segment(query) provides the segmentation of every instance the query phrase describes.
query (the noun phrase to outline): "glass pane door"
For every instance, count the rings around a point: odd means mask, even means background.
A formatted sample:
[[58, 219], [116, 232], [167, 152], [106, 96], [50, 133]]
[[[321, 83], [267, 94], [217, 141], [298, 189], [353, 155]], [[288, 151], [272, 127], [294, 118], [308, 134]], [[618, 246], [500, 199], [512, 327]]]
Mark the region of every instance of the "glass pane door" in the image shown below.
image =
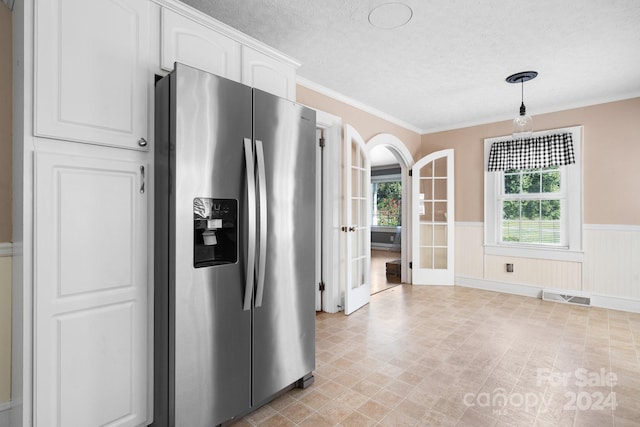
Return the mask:
[[364, 142], [358, 133], [348, 125], [346, 130], [345, 171], [346, 178], [345, 199], [345, 223], [343, 230], [346, 240], [347, 257], [345, 304], [345, 314], [351, 313], [369, 302], [370, 294], [370, 226], [369, 222], [370, 168]]
[[417, 232], [413, 242], [413, 284], [432, 284], [436, 285], [453, 284], [454, 273], [453, 268], [453, 205], [454, 201], [453, 194], [453, 150], [445, 150], [428, 155], [413, 166], [413, 198], [414, 202], [413, 227]]

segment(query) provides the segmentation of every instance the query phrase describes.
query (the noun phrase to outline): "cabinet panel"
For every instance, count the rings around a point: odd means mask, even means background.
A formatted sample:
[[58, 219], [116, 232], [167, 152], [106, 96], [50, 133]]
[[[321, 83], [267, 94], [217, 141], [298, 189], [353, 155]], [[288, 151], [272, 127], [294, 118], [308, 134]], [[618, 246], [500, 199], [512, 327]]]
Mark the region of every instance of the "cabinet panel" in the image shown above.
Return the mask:
[[290, 100], [295, 101], [295, 69], [291, 67], [249, 47], [243, 46], [242, 51], [242, 83]]
[[237, 81], [241, 81], [240, 65], [241, 57], [240, 44], [233, 40], [205, 26], [168, 9], [162, 9], [161, 46], [161, 67], [169, 71], [174, 69], [174, 62], [180, 62], [211, 73]]
[[36, 426], [99, 425], [135, 426], [146, 422], [147, 396], [147, 270], [146, 193], [141, 192], [144, 179], [139, 162], [64, 154], [37, 152], [35, 156], [34, 224], [35, 228], [34, 310], [36, 314], [34, 326], [34, 378]]
[[139, 149], [138, 140], [142, 138], [148, 139], [147, 103], [152, 83], [148, 66], [150, 1], [138, 0], [36, 0], [35, 104], [35, 134], [54, 138]]
[[60, 374], [59, 392], [60, 412], [59, 417], [61, 426], [102, 426], [124, 418], [132, 418], [131, 403], [135, 391], [132, 387], [131, 375], [135, 356], [133, 325], [133, 303], [125, 303], [65, 314], [57, 317], [57, 336], [60, 358], [56, 369]]

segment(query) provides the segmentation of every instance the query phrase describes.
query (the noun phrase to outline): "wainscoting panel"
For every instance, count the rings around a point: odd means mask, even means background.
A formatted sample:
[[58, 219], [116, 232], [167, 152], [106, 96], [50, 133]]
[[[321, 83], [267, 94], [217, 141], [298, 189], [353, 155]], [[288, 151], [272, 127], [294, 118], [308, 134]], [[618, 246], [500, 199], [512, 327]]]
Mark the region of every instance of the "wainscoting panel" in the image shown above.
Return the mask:
[[585, 225], [584, 240], [585, 249], [584, 262], [584, 291], [607, 295], [627, 298], [640, 299], [640, 226], [590, 225]]
[[[497, 256], [487, 255], [485, 259], [486, 276], [485, 279], [502, 282], [509, 282], [521, 284], [537, 285], [543, 288], [547, 287], [552, 288], [570, 290], [581, 290], [581, 263], [573, 262], [550, 260], [527, 258]], [[506, 272], [506, 263], [513, 264], [513, 272]]]

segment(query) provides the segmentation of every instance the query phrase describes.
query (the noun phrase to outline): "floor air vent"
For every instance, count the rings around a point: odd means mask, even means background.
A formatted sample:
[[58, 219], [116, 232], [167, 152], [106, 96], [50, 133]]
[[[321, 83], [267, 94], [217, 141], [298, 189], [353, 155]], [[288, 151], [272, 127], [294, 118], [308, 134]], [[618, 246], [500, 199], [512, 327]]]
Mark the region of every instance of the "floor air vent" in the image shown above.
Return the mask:
[[579, 295], [574, 295], [561, 293], [557, 291], [543, 290], [542, 295], [543, 300], [559, 302], [567, 303], [584, 306], [591, 306], [591, 300], [589, 296]]

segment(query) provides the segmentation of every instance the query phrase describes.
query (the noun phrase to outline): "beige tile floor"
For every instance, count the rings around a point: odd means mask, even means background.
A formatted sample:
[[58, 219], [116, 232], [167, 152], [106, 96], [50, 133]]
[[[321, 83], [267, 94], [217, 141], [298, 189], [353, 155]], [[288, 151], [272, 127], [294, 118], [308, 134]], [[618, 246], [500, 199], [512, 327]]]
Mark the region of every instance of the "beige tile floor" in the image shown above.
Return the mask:
[[317, 356], [314, 385], [304, 390], [295, 389], [237, 422], [235, 426], [474, 426], [640, 426], [640, 314], [593, 308], [586, 308], [522, 297], [460, 287], [423, 287], [402, 285], [371, 296], [371, 303], [349, 316], [322, 313], [317, 315]]

